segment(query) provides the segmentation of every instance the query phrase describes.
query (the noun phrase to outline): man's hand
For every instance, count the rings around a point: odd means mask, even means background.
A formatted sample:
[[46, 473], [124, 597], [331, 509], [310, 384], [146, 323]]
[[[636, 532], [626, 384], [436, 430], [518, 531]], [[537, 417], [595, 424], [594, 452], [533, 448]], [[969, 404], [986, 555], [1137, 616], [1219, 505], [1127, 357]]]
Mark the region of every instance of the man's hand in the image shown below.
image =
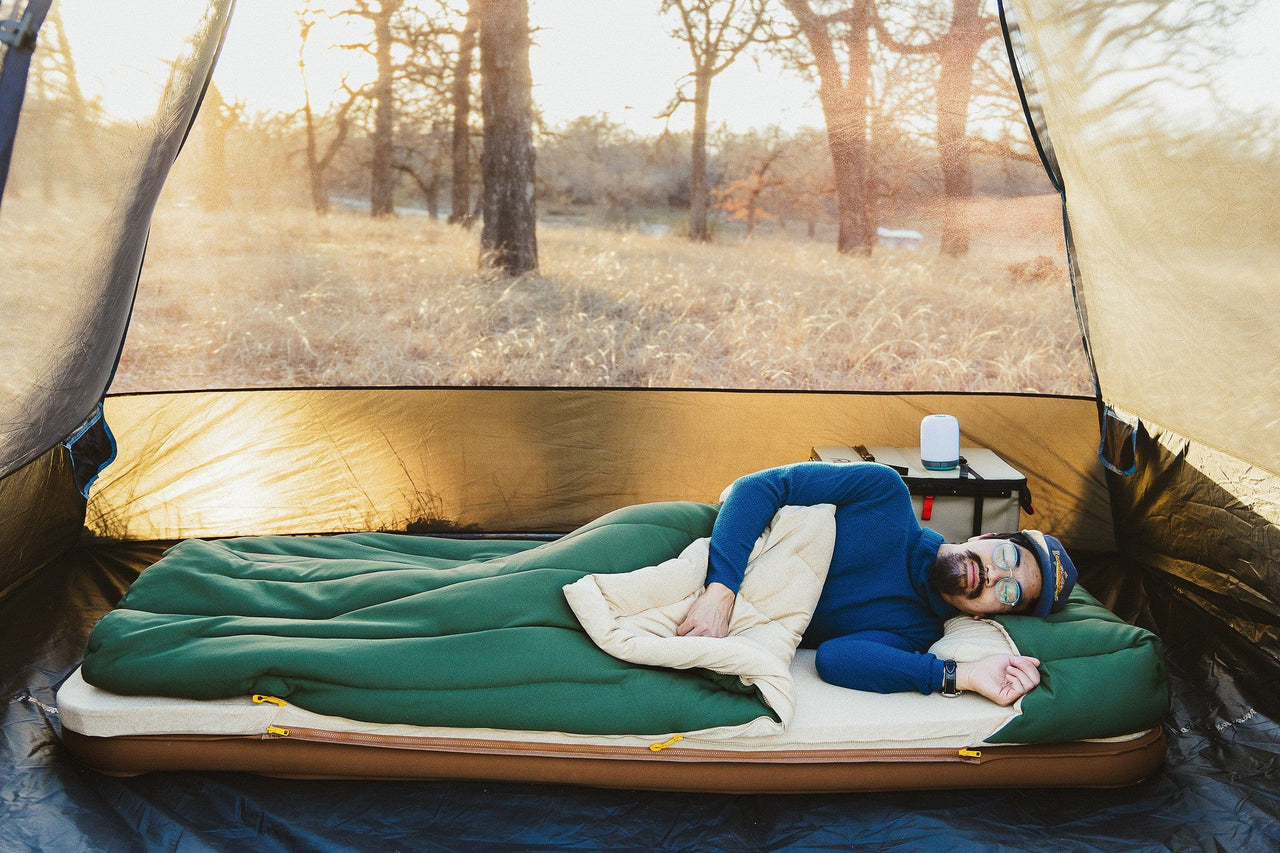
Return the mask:
[[977, 692], [1001, 706], [1009, 706], [1040, 684], [1039, 660], [1029, 656], [997, 654], [986, 657], [974, 662], [962, 662], [957, 665], [957, 687], [961, 690]]
[[684, 620], [678, 627], [676, 632], [678, 636], [690, 635], [694, 636], [725, 637], [728, 632], [730, 619], [736, 594], [725, 585], [714, 582], [707, 585], [694, 602]]

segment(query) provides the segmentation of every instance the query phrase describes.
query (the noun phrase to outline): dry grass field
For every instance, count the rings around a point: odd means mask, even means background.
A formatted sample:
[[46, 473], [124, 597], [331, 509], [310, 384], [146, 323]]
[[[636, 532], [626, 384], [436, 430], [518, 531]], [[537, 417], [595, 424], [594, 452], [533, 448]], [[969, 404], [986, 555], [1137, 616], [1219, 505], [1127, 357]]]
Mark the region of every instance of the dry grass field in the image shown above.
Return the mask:
[[938, 257], [936, 237], [919, 250], [879, 249], [869, 258], [840, 257], [831, 243], [772, 237], [694, 245], [676, 235], [547, 226], [539, 229], [540, 272], [514, 281], [476, 272], [477, 234], [413, 215], [378, 221], [352, 213], [317, 217], [307, 211], [211, 214], [167, 202], [157, 211], [133, 319], [112, 392], [204, 388], [341, 385], [523, 385], [876, 390], [946, 390], [1092, 393], [1064, 266], [1056, 195], [1043, 198], [981, 203], [974, 211], [975, 249], [962, 261]]

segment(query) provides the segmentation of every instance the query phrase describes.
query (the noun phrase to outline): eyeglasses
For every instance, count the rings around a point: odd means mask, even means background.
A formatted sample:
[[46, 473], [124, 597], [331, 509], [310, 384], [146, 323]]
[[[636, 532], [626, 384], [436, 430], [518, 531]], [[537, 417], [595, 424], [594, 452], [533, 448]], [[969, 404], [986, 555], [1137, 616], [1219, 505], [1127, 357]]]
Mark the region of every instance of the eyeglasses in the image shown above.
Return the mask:
[[1021, 553], [1017, 546], [1011, 542], [1006, 541], [997, 546], [992, 553], [992, 562], [997, 568], [1010, 572], [1009, 576], [1004, 577], [995, 582], [993, 589], [995, 597], [1001, 604], [1012, 607], [1017, 605], [1021, 601], [1023, 593], [1021, 584], [1015, 575], [1020, 562]]

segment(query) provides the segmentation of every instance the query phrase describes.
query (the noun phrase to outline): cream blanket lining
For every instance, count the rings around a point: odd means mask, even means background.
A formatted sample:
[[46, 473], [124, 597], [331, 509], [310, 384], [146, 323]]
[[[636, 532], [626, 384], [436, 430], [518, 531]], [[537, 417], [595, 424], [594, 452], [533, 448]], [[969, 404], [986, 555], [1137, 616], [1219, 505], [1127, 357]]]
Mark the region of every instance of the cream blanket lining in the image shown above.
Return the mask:
[[600, 648], [616, 658], [639, 664], [680, 669], [699, 668], [739, 677], [744, 684], [756, 687], [781, 722], [759, 717], [741, 734], [758, 735], [779, 732], [794, 716], [796, 700], [789, 666], [820, 595], [830, 563], [835, 541], [834, 505], [826, 504], [809, 507], [781, 507], [752, 550], [732, 613], [728, 637], [676, 636], [676, 631], [706, 583], [710, 539], [697, 539], [675, 559], [630, 573], [589, 575], [564, 588], [566, 598], [583, 628]]

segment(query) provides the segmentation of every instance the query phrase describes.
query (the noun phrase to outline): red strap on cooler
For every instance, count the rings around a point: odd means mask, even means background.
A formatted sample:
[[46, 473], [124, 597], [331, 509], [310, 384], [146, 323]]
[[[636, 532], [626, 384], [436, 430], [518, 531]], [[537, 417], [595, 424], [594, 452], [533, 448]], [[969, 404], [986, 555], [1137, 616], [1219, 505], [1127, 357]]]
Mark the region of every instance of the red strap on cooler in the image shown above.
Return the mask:
[[925, 495], [923, 498], [923, 504], [921, 514], [921, 521], [930, 521], [931, 519], [934, 501], [934, 496], [930, 495]]

